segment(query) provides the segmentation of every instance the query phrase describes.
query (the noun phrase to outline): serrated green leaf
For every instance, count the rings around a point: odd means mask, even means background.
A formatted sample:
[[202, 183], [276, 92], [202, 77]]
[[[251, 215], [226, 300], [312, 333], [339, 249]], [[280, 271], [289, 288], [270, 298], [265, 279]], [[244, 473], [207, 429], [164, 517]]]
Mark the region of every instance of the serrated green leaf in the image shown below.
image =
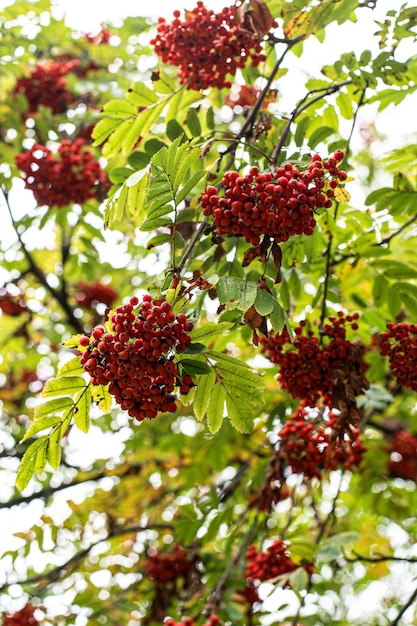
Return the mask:
[[279, 304], [275, 301], [273, 310], [270, 315], [270, 321], [273, 328], [276, 332], [280, 333], [283, 329], [285, 325], [286, 321], [286, 317], [285, 313]]
[[226, 398], [227, 413], [231, 424], [238, 432], [248, 434], [252, 432], [254, 419], [257, 415], [251, 406], [245, 406], [242, 402], [241, 397], [235, 395], [228, 391]]
[[90, 413], [92, 398], [91, 389], [91, 385], [84, 389], [81, 393], [76, 395], [75, 402], [75, 407], [73, 412], [75, 425], [83, 432], [88, 432], [90, 425]]
[[150, 155], [144, 152], [138, 150], [133, 152], [129, 155], [127, 160], [129, 165], [135, 169], [140, 170], [146, 167], [149, 163], [151, 159]]
[[121, 122], [117, 127], [110, 135], [105, 143], [102, 148], [102, 153], [104, 157], [109, 159], [117, 154], [120, 150], [123, 144], [130, 129], [137, 120], [139, 118], [129, 118]]
[[92, 385], [90, 389], [91, 393], [92, 399], [98, 406], [103, 413], [107, 413], [111, 411], [113, 401], [112, 397], [108, 390], [107, 386], [99, 385]]
[[35, 406], [34, 415], [35, 420], [43, 419], [44, 417], [53, 413], [60, 413], [69, 407], [73, 406], [73, 400], [68, 396], [62, 397], [47, 401]]
[[157, 102], [159, 98], [155, 92], [149, 88], [142, 82], [138, 82], [131, 85], [130, 90], [126, 90], [125, 97], [128, 102], [133, 104], [137, 107], [141, 107], [143, 106], [147, 107]]
[[225, 322], [217, 323], [213, 322], [209, 322], [204, 324], [198, 328], [193, 330], [189, 333], [193, 342], [200, 342], [205, 343], [210, 341], [216, 337], [222, 334], [233, 326], [233, 324], [229, 322]]
[[92, 145], [95, 146], [101, 145], [118, 126], [122, 123], [121, 120], [112, 118], [105, 118], [107, 119], [100, 120], [95, 126], [92, 132], [92, 138], [94, 141]]
[[206, 413], [211, 397], [214, 384], [215, 384], [216, 376], [214, 369], [212, 368], [210, 372], [206, 375], [199, 377], [198, 380], [194, 398], [193, 407], [194, 415], [198, 421], [202, 421]]
[[103, 107], [103, 112], [114, 117], [120, 117], [125, 118], [130, 115], [136, 115], [138, 111], [138, 107], [132, 103], [125, 100], [113, 99], [106, 103]]
[[57, 378], [65, 376], [70, 376], [78, 374], [83, 374], [85, 371], [83, 367], [80, 362], [80, 356], [77, 356], [72, 359], [66, 363], [58, 370], [57, 374]]
[[199, 137], [202, 131], [201, 126], [196, 109], [194, 107], [190, 107], [187, 113], [186, 120], [187, 126], [194, 137]]
[[46, 384], [43, 390], [42, 395], [44, 397], [48, 397], [55, 396], [64, 395], [68, 393], [73, 393], [87, 386], [86, 380], [78, 376], [67, 376], [69, 377], [56, 378], [49, 380]]
[[149, 220], [146, 220], [142, 223], [141, 228], [142, 231], [147, 232], [163, 227], [168, 227], [173, 224], [172, 220], [168, 217], [161, 217], [153, 219]]
[[206, 362], [197, 358], [193, 359], [194, 358], [181, 358], [180, 363], [184, 368], [187, 374], [191, 375], [195, 374], [202, 375], [206, 375], [210, 373], [212, 369]]
[[166, 132], [166, 133], [169, 139], [172, 141], [179, 137], [184, 137], [184, 129], [179, 123], [176, 119], [170, 119], [167, 125]]
[[311, 148], [315, 148], [318, 144], [324, 141], [331, 135], [335, 132], [334, 129], [328, 126], [321, 126], [315, 130], [309, 138], [308, 143]]
[[172, 237], [170, 234], [166, 233], [167, 234], [161, 234], [154, 237], [150, 239], [146, 245], [146, 249], [150, 250], [156, 247], [165, 243], [170, 242], [172, 241]]
[[85, 347], [81, 346], [80, 345], [79, 341], [82, 336], [85, 336], [82, 334], [76, 334], [67, 339], [63, 344], [63, 346], [72, 349], [77, 349], [81, 351], [85, 350]]
[[20, 441], [22, 443], [36, 434], [61, 422], [62, 417], [54, 415], [37, 421], [32, 424], [23, 437]]
[[53, 469], [58, 469], [61, 459], [61, 425], [57, 425], [52, 431], [49, 437], [46, 452], [47, 461]]
[[229, 276], [220, 276], [216, 288], [217, 295], [221, 304], [229, 303], [233, 303], [237, 304], [239, 302], [240, 292], [240, 280]]
[[239, 310], [246, 311], [253, 305], [256, 299], [258, 293], [257, 282], [245, 280], [240, 283], [239, 287], [240, 291], [239, 296], [239, 301], [237, 307]]
[[[254, 375], [252, 369], [246, 362], [226, 354], [212, 350], [207, 350], [206, 355], [210, 358], [212, 358], [221, 363], [221, 362], [230, 364], [237, 368], [246, 370]], [[221, 323], [227, 323], [226, 321]]]
[[206, 173], [206, 170], [199, 170], [190, 176], [187, 180], [185, 184], [181, 187], [176, 195], [175, 199], [176, 205], [179, 205], [187, 196], [194, 188], [197, 183], [203, 178]]
[[216, 383], [212, 389], [207, 410], [207, 424], [210, 431], [213, 434], [219, 431], [223, 422], [224, 404], [225, 402], [226, 392], [221, 383]]
[[256, 297], [254, 302], [254, 306], [256, 310], [260, 315], [265, 316], [270, 314], [273, 310], [277, 303], [275, 298], [271, 294], [264, 290], [260, 289], [257, 292]]
[[45, 464], [46, 462], [46, 456], [45, 452], [48, 441], [48, 436], [44, 435], [33, 442], [28, 448], [22, 458], [17, 475], [16, 482], [16, 486], [19, 491], [23, 491], [29, 482], [35, 472], [35, 468], [36, 466], [38, 453], [43, 450], [43, 454], [45, 455]]

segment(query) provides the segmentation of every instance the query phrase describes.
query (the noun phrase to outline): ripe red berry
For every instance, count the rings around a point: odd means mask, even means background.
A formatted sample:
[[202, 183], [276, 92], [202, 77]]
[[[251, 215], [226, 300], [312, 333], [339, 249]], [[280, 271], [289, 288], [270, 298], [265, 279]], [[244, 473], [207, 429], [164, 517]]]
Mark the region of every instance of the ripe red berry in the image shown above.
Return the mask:
[[63, 207], [73, 203], [83, 204], [90, 198], [102, 199], [109, 186], [109, 182], [105, 173], [91, 152], [86, 149], [82, 139], [77, 139], [74, 143], [69, 140], [63, 140], [58, 150], [58, 155], [54, 156], [49, 148], [35, 143], [30, 150], [16, 156], [16, 164], [22, 172], [22, 176], [26, 187], [32, 191], [39, 205]]
[[168, 24], [164, 18], [159, 18], [156, 37], [150, 41], [163, 62], [178, 66], [178, 75], [181, 83], [187, 83], [187, 88], [198, 90], [210, 87], [222, 88], [232, 86], [226, 76], [234, 76], [239, 68], [243, 68], [249, 60], [254, 67], [265, 59], [260, 42], [255, 34], [239, 27], [235, 7], [226, 7], [219, 14], [205, 7], [201, 0], [194, 9], [187, 12], [183, 22], [180, 18], [180, 12], [175, 10], [173, 23]]
[[132, 297], [128, 303], [118, 306], [111, 318], [112, 332], [107, 334], [102, 326], [96, 327], [92, 333], [92, 339], [81, 358], [81, 362], [85, 370], [90, 374], [93, 385], [109, 385], [109, 391], [123, 410], [136, 419], [153, 418], [160, 412], [176, 412], [174, 390], [178, 389], [180, 393], [188, 393], [193, 383], [190, 376], [181, 376], [173, 359], [175, 354], [183, 352], [192, 340], [188, 334], [192, 329], [192, 325], [184, 314], [176, 316], [171, 310], [171, 304], [164, 300], [153, 301], [147, 293], [135, 312], [136, 298]]

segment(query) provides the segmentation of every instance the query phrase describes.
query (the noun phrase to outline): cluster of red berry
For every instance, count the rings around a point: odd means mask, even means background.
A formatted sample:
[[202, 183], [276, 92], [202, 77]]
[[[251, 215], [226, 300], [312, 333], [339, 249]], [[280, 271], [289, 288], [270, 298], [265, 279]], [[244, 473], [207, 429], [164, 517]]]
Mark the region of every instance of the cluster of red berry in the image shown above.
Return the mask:
[[335, 470], [342, 467], [347, 468], [359, 465], [366, 449], [359, 439], [359, 429], [354, 427], [341, 432], [338, 416], [331, 412], [325, 418], [317, 412], [313, 413], [304, 407], [300, 407], [285, 424], [279, 434], [281, 442], [280, 451], [285, 454], [286, 459], [291, 468], [292, 472], [303, 474], [308, 478], [316, 477], [320, 479], [322, 470]]
[[132, 297], [129, 303], [117, 307], [111, 318], [112, 332], [108, 332], [100, 325], [93, 330], [90, 338], [84, 335], [80, 339], [80, 345], [88, 347], [81, 357], [81, 363], [90, 376], [93, 385], [109, 385], [109, 391], [115, 398], [117, 403], [133, 417], [139, 420], [156, 417], [159, 412], [175, 412], [177, 407], [173, 393], [177, 385], [181, 394], [188, 394], [193, 379], [187, 375], [180, 376], [177, 366], [173, 360], [175, 352], [182, 353], [191, 342], [189, 333], [193, 327], [184, 314], [175, 315], [169, 302], [163, 299], [152, 302], [151, 295], [145, 294], [138, 310], [133, 310], [139, 303], [138, 298]]
[[349, 342], [346, 338], [346, 325], [349, 324], [352, 330], [357, 330], [358, 326], [356, 320], [360, 317], [356, 313], [345, 316], [343, 312], [339, 312], [337, 317], [330, 317], [329, 322], [320, 331], [320, 337], [316, 336], [313, 330], [308, 330], [306, 335], [302, 334], [308, 322], [302, 321], [294, 331], [295, 337], [292, 343], [286, 329], [280, 334], [271, 333], [266, 337], [261, 337], [262, 350], [272, 362], [280, 367], [278, 377], [281, 387], [295, 398], [300, 398], [307, 405], [314, 407], [320, 397], [327, 406], [338, 408], [333, 396], [336, 388], [342, 383], [349, 384], [354, 395], [358, 395], [368, 386], [364, 375], [366, 365], [363, 359], [364, 348], [362, 344]]
[[411, 480], [417, 481], [417, 437], [414, 435], [404, 430], [400, 430], [395, 433], [391, 440], [390, 458], [388, 464], [388, 469], [392, 475]]
[[41, 105], [50, 108], [55, 115], [63, 113], [76, 102], [75, 96], [67, 90], [67, 83], [64, 77], [65, 76], [79, 66], [80, 62], [77, 58], [68, 61], [58, 62], [53, 61], [47, 65], [38, 64], [30, 72], [28, 76], [20, 77], [17, 82], [14, 90], [16, 94], [23, 94], [26, 98], [28, 102], [28, 113], [35, 113]]
[[30, 150], [16, 156], [16, 164], [22, 172], [26, 188], [32, 190], [38, 204], [42, 205], [62, 207], [66, 206], [72, 202], [82, 204], [90, 198], [96, 198], [101, 200], [105, 197], [109, 184], [107, 176], [91, 152], [85, 149], [85, 142], [81, 139], [77, 139], [74, 143], [69, 140], [62, 140], [58, 150], [58, 155], [54, 156], [49, 148], [35, 143]]
[[39, 624], [38, 620], [34, 617], [34, 613], [36, 609], [32, 604], [28, 604], [23, 608], [17, 612], [12, 615], [4, 615], [2, 623], [2, 626], [36, 626]]
[[[178, 622], [177, 622], [171, 618], [166, 619], [164, 622], [164, 626], [195, 626], [193, 618], [189, 617], [184, 617]], [[208, 619], [202, 626], [218, 626], [220, 623], [220, 618], [216, 615], [211, 615]]]
[[[204, 216], [212, 216], [219, 235], [228, 235], [243, 236], [248, 243], [258, 246], [264, 234], [276, 243], [287, 241], [291, 235], [312, 234], [316, 223], [313, 214], [317, 208], [330, 208], [339, 181], [345, 181], [347, 177], [346, 171], [340, 171], [337, 165], [344, 157], [343, 150], [336, 150], [333, 156], [324, 161], [317, 154], [313, 156], [311, 162], [305, 171], [301, 171], [288, 162], [273, 173], [259, 173], [258, 167], [251, 167], [247, 175], [241, 176], [237, 171], [230, 171], [225, 174], [222, 181], [224, 191], [222, 197], [215, 186], [207, 186], [201, 200]], [[329, 179], [325, 178], [325, 169], [329, 174]]]
[[185, 577], [189, 571], [192, 565], [192, 561], [190, 561], [185, 550], [179, 546], [176, 546], [173, 554], [165, 555], [161, 554], [156, 550], [149, 551], [149, 557], [146, 568], [148, 578], [158, 584], [174, 583], [180, 577]]
[[[292, 561], [286, 545], [281, 539], [277, 539], [266, 551], [259, 553], [255, 545], [251, 545], [246, 553], [246, 556], [248, 560], [246, 572], [246, 577], [252, 581], [258, 580], [262, 582], [271, 580], [283, 575], [288, 574], [295, 570], [298, 566]], [[289, 587], [288, 582], [285, 586]]]
[[387, 324], [387, 331], [380, 334], [378, 341], [382, 356], [388, 356], [391, 372], [397, 378], [398, 384], [405, 386], [417, 391], [416, 363], [417, 359], [417, 324], [411, 324], [403, 323], [395, 324], [391, 322]]
[[113, 304], [117, 297], [117, 292], [109, 285], [107, 285], [98, 280], [97, 280], [90, 284], [83, 281], [79, 284], [77, 293], [75, 297], [78, 305], [85, 309], [90, 309], [94, 304], [101, 303], [109, 307]]
[[188, 82], [188, 88], [197, 90], [213, 87], [223, 88], [231, 86], [231, 82], [226, 79], [227, 75], [235, 75], [238, 68], [244, 67], [250, 58], [252, 66], [256, 66], [265, 59], [258, 37], [253, 33], [239, 27], [235, 7], [226, 7], [219, 14], [205, 7], [200, 0], [192, 11], [186, 11], [184, 22], [180, 18], [180, 11], [174, 11], [174, 19], [169, 25], [164, 18], [159, 18], [156, 37], [151, 40], [156, 52], [164, 62], [179, 67], [178, 76], [181, 84]]

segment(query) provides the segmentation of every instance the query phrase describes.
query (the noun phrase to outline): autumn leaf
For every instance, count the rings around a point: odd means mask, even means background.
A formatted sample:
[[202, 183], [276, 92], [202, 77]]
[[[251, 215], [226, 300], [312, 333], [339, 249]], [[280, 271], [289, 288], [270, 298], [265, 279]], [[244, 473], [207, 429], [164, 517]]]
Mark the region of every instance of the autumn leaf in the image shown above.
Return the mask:
[[252, 9], [251, 15], [255, 30], [261, 40], [270, 31], [274, 23], [274, 18], [264, 0], [250, 0], [250, 5]]

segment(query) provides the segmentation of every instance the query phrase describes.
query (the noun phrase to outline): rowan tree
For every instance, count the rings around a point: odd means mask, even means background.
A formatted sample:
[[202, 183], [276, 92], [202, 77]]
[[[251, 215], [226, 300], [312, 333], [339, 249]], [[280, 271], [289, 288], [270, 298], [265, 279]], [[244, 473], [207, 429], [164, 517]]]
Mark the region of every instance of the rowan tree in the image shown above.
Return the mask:
[[[93, 624], [168, 626], [345, 625], [392, 626], [415, 623], [417, 435], [416, 405], [417, 355], [417, 262], [415, 257], [417, 173], [416, 129], [410, 112], [415, 95], [417, 7], [372, 0], [232, 0], [219, 10], [200, 0], [188, 11], [173, 4], [171, 16], [129, 17], [91, 33], [72, 30], [48, 0], [16, 1], [1, 10], [0, 172], [2, 224], [0, 239], [0, 427], [2, 542], [0, 614], [3, 626]], [[409, 114], [407, 134], [400, 134], [397, 122]]]

